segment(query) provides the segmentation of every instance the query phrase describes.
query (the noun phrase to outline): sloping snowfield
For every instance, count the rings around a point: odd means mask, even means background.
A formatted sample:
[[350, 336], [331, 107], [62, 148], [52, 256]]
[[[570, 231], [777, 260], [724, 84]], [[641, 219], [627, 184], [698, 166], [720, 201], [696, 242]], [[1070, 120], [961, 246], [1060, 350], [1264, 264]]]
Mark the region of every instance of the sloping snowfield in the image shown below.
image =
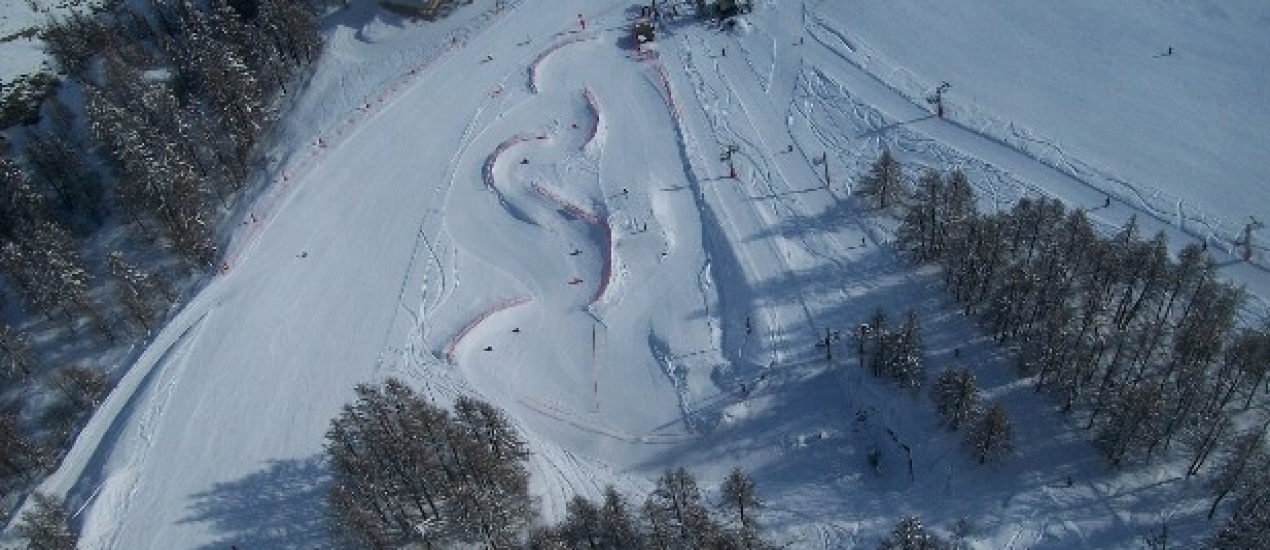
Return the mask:
[[[360, 4], [331, 17], [329, 52], [281, 131], [255, 200], [229, 235], [222, 270], [149, 346], [89, 424], [46, 490], [67, 496], [82, 532], [81, 547], [93, 549], [313, 548], [325, 546], [322, 447], [326, 426], [358, 383], [400, 377], [441, 402], [471, 392], [509, 411], [531, 444], [535, 489], [551, 519], [573, 493], [593, 495], [610, 483], [639, 496], [665, 467], [688, 465], [711, 487], [734, 465], [751, 470], [770, 506], [764, 518], [780, 540], [798, 548], [869, 548], [904, 513], [945, 531], [962, 516], [974, 520], [977, 548], [1134, 548], [1165, 520], [1182, 546], [1205, 533], [1203, 486], [1157, 470], [1112, 474], [1074, 428], [1013, 381], [994, 348], [949, 307], [934, 273], [914, 270], [892, 252], [885, 225], [851, 201], [852, 183], [887, 145], [911, 167], [962, 168], [979, 187], [986, 208], [1045, 193], [1086, 208], [1110, 228], [1137, 214], [1147, 231], [1166, 230], [1174, 243], [1210, 238], [1225, 272], [1259, 297], [1270, 296], [1264, 268], [1233, 260], [1240, 220], [1270, 212], [1266, 62], [1265, 11], [1256, 2], [1207, 3], [1225, 14], [1182, 25], [1193, 9], [1145, 0], [1115, 9], [1090, 0], [1066, 8], [1014, 6], [1000, 14], [992, 1], [965, 2], [968, 15], [916, 2], [767, 2], [731, 31], [687, 18], [665, 23], [654, 59], [635, 59], [628, 28], [638, 6], [613, 0], [477, 1], [435, 25], [415, 22]], [[1001, 466], [971, 465], [925, 403], [863, 377], [844, 341], [830, 363], [816, 343], [828, 331], [852, 328], [877, 307], [922, 313], [932, 369], [949, 364], [955, 347], [980, 373], [980, 384], [1016, 415], [1019, 453]], [[923, 89], [955, 76], [949, 120], [931, 117]], [[864, 456], [875, 447], [885, 455], [882, 475], [866, 469]], [[1157, 88], [1150, 79], [1167, 77], [1194, 84]], [[1111, 90], [1107, 74], [1125, 75], [1125, 90]], [[1050, 150], [1019, 142], [1046, 136]], [[1172, 44], [1173, 59], [1150, 58]], [[1049, 39], [1066, 45], [1037, 53]]]

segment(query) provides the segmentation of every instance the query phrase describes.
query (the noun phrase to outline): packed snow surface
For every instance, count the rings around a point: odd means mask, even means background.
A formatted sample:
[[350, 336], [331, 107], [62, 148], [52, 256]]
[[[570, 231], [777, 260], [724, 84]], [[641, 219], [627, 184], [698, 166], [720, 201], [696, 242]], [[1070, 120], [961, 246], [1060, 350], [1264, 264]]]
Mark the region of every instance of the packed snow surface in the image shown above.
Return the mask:
[[[1143, 536], [1168, 520], [1179, 545], [1205, 533], [1203, 486], [1153, 472], [1111, 473], [1084, 440], [1087, 434], [1050, 411], [945, 299], [936, 273], [914, 269], [892, 251], [886, 225], [851, 199], [852, 183], [886, 146], [911, 167], [962, 168], [979, 188], [986, 208], [1045, 193], [1087, 209], [1107, 228], [1138, 215], [1147, 231], [1167, 230], [1175, 244], [1209, 238], [1226, 275], [1267, 297], [1265, 271], [1230, 255], [1241, 218], [1267, 212], [1267, 58], [1265, 9], [1257, 2], [1068, 2], [1062, 7], [977, 1], [935, 6], [919, 2], [763, 2], [740, 24], [726, 30], [691, 18], [665, 22], [655, 56], [635, 56], [628, 26], [639, 9], [628, 1], [596, 0], [478, 1], [438, 23], [417, 23], [361, 2], [329, 18], [329, 50], [281, 128], [254, 200], [231, 229], [220, 272], [141, 353], [44, 489], [69, 497], [85, 549], [324, 548], [323, 434], [356, 385], [398, 376], [440, 402], [473, 393], [509, 411], [532, 448], [531, 471], [548, 519], [560, 516], [567, 498], [612, 484], [638, 498], [665, 467], [689, 465], [708, 488], [735, 465], [751, 471], [769, 505], [764, 517], [778, 539], [799, 548], [869, 548], [904, 513], [946, 532], [961, 516], [974, 520], [977, 548], [1138, 548]], [[932, 369], [951, 364], [954, 347], [979, 370], [980, 385], [1015, 414], [1019, 453], [1001, 465], [980, 467], [967, 459], [924, 401], [874, 383], [857, 368], [847, 341], [816, 347], [827, 331], [848, 331], [879, 306], [922, 313]], [[953, 81], [948, 120], [932, 116], [922, 96], [944, 79]], [[886, 456], [881, 474], [864, 467], [874, 447]]]

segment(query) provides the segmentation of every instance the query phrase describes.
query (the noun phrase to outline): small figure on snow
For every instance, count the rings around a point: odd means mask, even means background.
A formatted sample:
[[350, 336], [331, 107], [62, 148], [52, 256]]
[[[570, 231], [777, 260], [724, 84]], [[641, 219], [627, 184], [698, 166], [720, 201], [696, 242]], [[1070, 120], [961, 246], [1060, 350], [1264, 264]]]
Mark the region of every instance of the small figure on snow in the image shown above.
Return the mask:
[[579, 249], [575, 248], [569, 255], [572, 256], [576, 256], [581, 254], [583, 252]]
[[578, 20], [580, 27], [580, 29], [584, 31], [586, 28], [586, 22], [582, 14], [578, 14]]
[[520, 164], [525, 165], [529, 164], [529, 162], [527, 158], [523, 158], [520, 162]]
[[491, 55], [487, 55], [482, 62], [489, 62], [493, 61], [493, 56]]
[[308, 252], [306, 251], [302, 251], [302, 253], [298, 256], [301, 258], [307, 258], [308, 256]]
[[1106, 195], [1104, 198], [1103, 208], [1107, 208], [1110, 206], [1111, 200], [1110, 196]]
[[512, 331], [514, 333], [520, 333], [520, 329], [519, 327], [515, 327]]

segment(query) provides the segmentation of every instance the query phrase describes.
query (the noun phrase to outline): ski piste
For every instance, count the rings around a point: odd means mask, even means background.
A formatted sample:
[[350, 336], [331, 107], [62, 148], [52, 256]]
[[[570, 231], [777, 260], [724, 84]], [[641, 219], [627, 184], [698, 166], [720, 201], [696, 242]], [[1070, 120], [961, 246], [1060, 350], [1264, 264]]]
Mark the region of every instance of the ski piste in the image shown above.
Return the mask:
[[[1251, 293], [1249, 318], [1265, 314], [1264, 236], [1252, 262], [1236, 261], [1240, 210], [1195, 190], [1114, 175], [1128, 169], [1080, 159], [1093, 141], [1067, 149], [961, 95], [975, 86], [954, 78], [945, 118], [934, 117], [923, 97], [950, 76], [881, 52], [882, 12], [817, 1], [764, 2], [730, 30], [690, 17], [662, 22], [655, 59], [634, 55], [629, 27], [637, 13], [629, 2], [566, 0], [547, 2], [478, 0], [435, 23], [419, 24], [360, 2], [329, 17], [325, 57], [282, 127], [257, 199], [242, 211], [219, 273], [143, 350], [41, 490], [68, 498], [85, 549], [325, 547], [323, 434], [356, 385], [396, 376], [441, 403], [472, 393], [509, 412], [532, 448], [533, 487], [548, 519], [559, 518], [572, 494], [596, 497], [607, 483], [637, 497], [668, 467], [687, 465], [710, 487], [736, 465], [750, 470], [768, 505], [763, 518], [777, 539], [805, 548], [872, 548], [902, 511], [937, 527], [973, 517], [978, 548], [1138, 548], [1142, 534], [1175, 517], [1176, 541], [1203, 535], [1209, 526], [1189, 518], [1206, 504], [1204, 489], [1174, 480], [1166, 470], [1112, 473], [1088, 443], [1085, 432], [1038, 402], [993, 345], [950, 304], [934, 271], [915, 268], [895, 253], [891, 222], [853, 200], [854, 183], [886, 146], [911, 168], [963, 169], [987, 208], [1005, 208], [1021, 197], [1057, 197], [1110, 230], [1136, 215], [1145, 234], [1165, 230], [1173, 248], [1207, 238], [1227, 277]], [[1019, 453], [1001, 466], [980, 469], [964, 460], [956, 437], [940, 430], [928, 405], [864, 377], [846, 346], [834, 365], [816, 345], [827, 330], [855, 327], [879, 306], [922, 313], [932, 366], [943, 367], [957, 347], [965, 361], [981, 363], [980, 386], [1015, 412]], [[864, 467], [876, 443], [884, 458], [881, 476]], [[901, 443], [916, 460], [912, 479], [901, 465]], [[1247, 208], [1265, 210], [1265, 195], [1250, 189]]]

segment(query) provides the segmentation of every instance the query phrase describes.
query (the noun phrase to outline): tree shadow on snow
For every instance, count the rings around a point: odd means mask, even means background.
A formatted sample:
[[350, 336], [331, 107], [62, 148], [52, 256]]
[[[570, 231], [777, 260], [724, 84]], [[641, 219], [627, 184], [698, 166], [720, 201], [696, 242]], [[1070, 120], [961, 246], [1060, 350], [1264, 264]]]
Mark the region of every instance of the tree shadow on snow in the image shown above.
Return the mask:
[[327, 521], [327, 496], [330, 474], [318, 455], [307, 459], [271, 461], [266, 469], [237, 480], [217, 484], [209, 490], [195, 495], [187, 516], [181, 522], [206, 524], [206, 528], [220, 536], [216, 542], [202, 546], [198, 550], [223, 550], [232, 546], [244, 549], [303, 549], [334, 548]]

